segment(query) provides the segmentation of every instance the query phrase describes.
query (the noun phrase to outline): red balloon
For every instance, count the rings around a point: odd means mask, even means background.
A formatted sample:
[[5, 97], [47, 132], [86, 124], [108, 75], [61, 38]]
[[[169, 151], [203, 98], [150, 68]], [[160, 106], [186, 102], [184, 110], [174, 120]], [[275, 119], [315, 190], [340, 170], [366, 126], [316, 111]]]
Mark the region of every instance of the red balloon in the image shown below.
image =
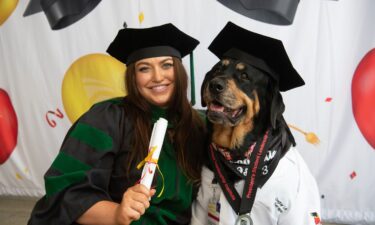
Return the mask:
[[369, 144], [375, 149], [375, 49], [372, 49], [366, 54], [358, 65], [355, 71], [352, 82], [352, 103], [353, 113], [357, 124], [361, 132]]
[[18, 129], [18, 124], [16, 114], [12, 105], [11, 101], [7, 92], [0, 88], [0, 165], [4, 163], [9, 157], [13, 151], [17, 143]]

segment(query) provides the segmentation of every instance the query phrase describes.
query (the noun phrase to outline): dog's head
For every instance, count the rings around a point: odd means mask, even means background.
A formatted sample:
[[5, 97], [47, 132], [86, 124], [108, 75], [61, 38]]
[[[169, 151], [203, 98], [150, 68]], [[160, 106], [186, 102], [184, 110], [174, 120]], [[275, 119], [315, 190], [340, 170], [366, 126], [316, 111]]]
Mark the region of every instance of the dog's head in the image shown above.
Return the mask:
[[217, 63], [206, 75], [201, 88], [202, 105], [207, 107], [207, 116], [210, 121], [215, 124], [219, 124], [226, 127], [232, 127], [241, 125], [248, 126], [250, 130], [255, 129], [259, 129], [263, 130], [269, 126], [275, 127], [277, 119], [281, 117], [284, 110], [284, 105], [278, 88], [277, 81], [270, 76], [265, 72], [240, 60], [225, 58]]
[[[294, 142], [292, 136], [282, 115], [285, 108], [280, 91], [286, 91], [304, 85], [303, 80], [293, 66], [283, 45], [282, 41], [247, 30], [228, 21], [226, 26], [222, 29], [209, 46], [209, 50], [222, 60], [207, 73], [201, 89], [203, 106], [208, 106], [207, 114], [208, 118], [213, 124], [213, 133], [212, 138], [213, 142], [219, 141], [222, 146], [236, 147], [243, 145], [245, 135], [247, 141], [254, 140], [263, 135], [267, 129], [272, 128], [272, 134], [283, 134], [282, 140], [290, 140], [290, 143]], [[288, 147], [288, 143], [283, 146]]]

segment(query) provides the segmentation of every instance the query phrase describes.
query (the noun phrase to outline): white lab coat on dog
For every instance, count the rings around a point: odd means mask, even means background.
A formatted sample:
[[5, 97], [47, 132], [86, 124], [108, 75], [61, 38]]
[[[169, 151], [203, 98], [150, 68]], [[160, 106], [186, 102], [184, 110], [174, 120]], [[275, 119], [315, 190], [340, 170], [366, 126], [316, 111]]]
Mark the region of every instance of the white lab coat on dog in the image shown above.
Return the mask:
[[[272, 175], [260, 190], [258, 189], [251, 213], [251, 217], [254, 225], [313, 225], [320, 224], [320, 198], [316, 182], [303, 159], [296, 149], [292, 147], [280, 161], [277, 167]], [[192, 216], [191, 225], [211, 225], [215, 224], [222, 225], [234, 225], [237, 218], [236, 214], [232, 209], [221, 190], [219, 184], [211, 184], [215, 174], [205, 166], [202, 171], [202, 184], [199, 190], [197, 198], [192, 207]], [[235, 183], [236, 190], [242, 195], [244, 180]], [[210, 207], [208, 202], [212, 201], [214, 192], [215, 192], [217, 201], [217, 207]], [[209, 207], [211, 209], [211, 215], [214, 214], [212, 210], [216, 211], [216, 219], [208, 216]]]

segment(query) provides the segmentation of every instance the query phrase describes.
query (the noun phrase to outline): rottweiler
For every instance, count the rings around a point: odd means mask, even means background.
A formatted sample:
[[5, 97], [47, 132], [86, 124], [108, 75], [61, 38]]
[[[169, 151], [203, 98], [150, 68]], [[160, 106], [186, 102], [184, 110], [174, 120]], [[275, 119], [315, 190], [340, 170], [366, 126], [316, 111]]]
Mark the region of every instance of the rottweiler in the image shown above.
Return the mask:
[[202, 106], [207, 107], [206, 113], [210, 139], [207, 153], [209, 161], [202, 171], [202, 182], [192, 209], [192, 225], [211, 225], [215, 224], [228, 225], [239, 224], [250, 225], [254, 224], [271, 225], [312, 225], [319, 224], [320, 200], [318, 189], [315, 179], [301, 156], [295, 148], [295, 140], [283, 116], [285, 105], [280, 91], [286, 91], [304, 84], [303, 80], [292, 66], [281, 41], [274, 39], [249, 31], [229, 22], [208, 48], [221, 59], [206, 73], [201, 89]]

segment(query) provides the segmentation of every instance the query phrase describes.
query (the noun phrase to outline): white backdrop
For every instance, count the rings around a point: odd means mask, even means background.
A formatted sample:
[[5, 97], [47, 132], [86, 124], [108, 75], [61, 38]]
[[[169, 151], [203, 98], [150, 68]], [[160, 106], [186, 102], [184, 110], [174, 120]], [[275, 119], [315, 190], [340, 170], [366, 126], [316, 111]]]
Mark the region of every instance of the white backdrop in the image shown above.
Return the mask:
[[[352, 107], [352, 79], [358, 65], [366, 54], [375, 47], [375, 0], [301, 0], [293, 24], [289, 26], [281, 26], [262, 23], [243, 16], [227, 8], [215, 0], [119, 0], [103, 1], [87, 16], [66, 28], [52, 31], [43, 12], [23, 18], [28, 1], [20, 0], [14, 11], [0, 27], [0, 127], [0, 142], [12, 137], [5, 128], [9, 127], [18, 134], [14, 148], [6, 149], [0, 144], [0, 151], [12, 152], [0, 165], [0, 195], [41, 196], [44, 192], [43, 175], [58, 152], [64, 136], [71, 124], [71, 114], [75, 114], [74, 102], [83, 105], [120, 93], [108, 91], [108, 85], [118, 85], [118, 76], [111, 73], [111, 65], [116, 68], [113, 73], [122, 74], [124, 69], [106, 55], [106, 49], [125, 20], [129, 27], [148, 27], [170, 22], [202, 42], [194, 52], [195, 62], [197, 108], [201, 108], [199, 93], [204, 74], [218, 59], [207, 50], [208, 45], [227, 22], [231, 21], [250, 30], [283, 40], [292, 62], [305, 81], [306, 85], [283, 94], [286, 107], [285, 117], [288, 123], [317, 134], [322, 142], [317, 147], [306, 142], [302, 134], [293, 130], [299, 150], [306, 160], [318, 183], [322, 197], [322, 221], [352, 224], [375, 224], [375, 153], [373, 143], [375, 128], [375, 115], [364, 119], [368, 124], [361, 125], [370, 129], [364, 136], [354, 118]], [[72, 64], [87, 56], [94, 65], [103, 61], [104, 73], [101, 67], [91, 69], [81, 65], [81, 71], [90, 71], [75, 82], [87, 82], [84, 86], [68, 86], [76, 73]], [[368, 91], [375, 97], [375, 60], [370, 61], [370, 71], [366, 73], [367, 81], [361, 84], [373, 87]], [[18, 123], [13, 126], [6, 125], [4, 115], [13, 110]], [[361, 99], [357, 102], [375, 111], [375, 101]], [[102, 85], [100, 78], [113, 77], [112, 82]], [[98, 94], [92, 87], [101, 87], [104, 91]], [[140, 13], [145, 17], [142, 21], [139, 17]], [[94, 52], [99, 58], [97, 62], [94, 56]], [[183, 60], [188, 67], [189, 60]], [[86, 84], [92, 82], [93, 86]], [[64, 88], [63, 81], [67, 84]]]

